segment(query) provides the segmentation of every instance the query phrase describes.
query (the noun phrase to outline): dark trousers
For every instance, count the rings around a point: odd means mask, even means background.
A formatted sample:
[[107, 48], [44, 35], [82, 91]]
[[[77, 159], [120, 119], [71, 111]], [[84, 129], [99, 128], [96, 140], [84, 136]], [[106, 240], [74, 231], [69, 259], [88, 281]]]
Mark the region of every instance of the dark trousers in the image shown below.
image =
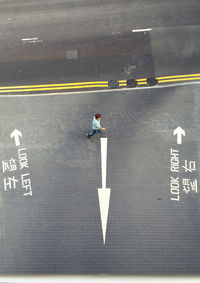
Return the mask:
[[92, 132], [88, 133], [88, 137], [92, 137], [94, 135], [98, 132], [100, 135], [102, 132], [103, 131], [99, 129], [97, 130], [93, 130]]

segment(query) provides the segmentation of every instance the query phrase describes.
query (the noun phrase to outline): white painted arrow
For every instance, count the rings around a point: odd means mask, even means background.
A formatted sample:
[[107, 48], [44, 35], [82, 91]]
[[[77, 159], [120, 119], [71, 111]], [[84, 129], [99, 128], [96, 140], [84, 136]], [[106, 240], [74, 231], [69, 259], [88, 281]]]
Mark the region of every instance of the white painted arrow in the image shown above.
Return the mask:
[[185, 136], [185, 132], [180, 126], [176, 128], [173, 133], [174, 136], [177, 135], [177, 144], [182, 144], [182, 135]]
[[19, 130], [15, 129], [10, 135], [12, 139], [14, 137], [15, 138], [15, 142], [16, 146], [19, 146], [20, 144], [19, 136], [22, 137], [22, 134]]
[[102, 188], [99, 188], [98, 191], [99, 202], [101, 219], [102, 229], [103, 237], [103, 241], [105, 245], [106, 235], [107, 223], [109, 207], [110, 197], [110, 193], [111, 189], [110, 188], [106, 188], [106, 177], [107, 157], [107, 138], [102, 138], [100, 139], [101, 143], [101, 160], [102, 180]]

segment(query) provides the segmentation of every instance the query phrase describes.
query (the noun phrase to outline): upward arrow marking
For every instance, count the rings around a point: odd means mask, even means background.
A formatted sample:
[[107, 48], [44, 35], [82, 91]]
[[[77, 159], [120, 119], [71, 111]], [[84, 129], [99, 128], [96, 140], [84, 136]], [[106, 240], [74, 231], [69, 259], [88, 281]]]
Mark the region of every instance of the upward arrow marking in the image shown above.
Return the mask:
[[15, 142], [16, 146], [19, 146], [20, 145], [20, 141], [19, 136], [22, 137], [22, 134], [19, 130], [15, 129], [10, 135], [12, 139], [14, 137], [15, 138]]
[[185, 132], [180, 126], [176, 128], [173, 133], [174, 136], [177, 135], [177, 144], [182, 144], [182, 135], [185, 136]]
[[101, 160], [102, 180], [102, 188], [99, 188], [98, 191], [99, 202], [101, 219], [102, 229], [103, 237], [103, 241], [105, 245], [106, 235], [107, 223], [109, 207], [110, 197], [110, 193], [111, 189], [110, 188], [106, 188], [106, 177], [107, 157], [107, 138], [102, 138], [100, 139], [101, 143]]

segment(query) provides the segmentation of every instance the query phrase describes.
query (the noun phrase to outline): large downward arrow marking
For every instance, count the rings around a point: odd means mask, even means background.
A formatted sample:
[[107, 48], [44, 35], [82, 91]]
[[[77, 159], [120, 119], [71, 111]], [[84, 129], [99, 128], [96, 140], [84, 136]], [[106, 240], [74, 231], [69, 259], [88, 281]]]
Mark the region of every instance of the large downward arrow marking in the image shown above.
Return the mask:
[[101, 143], [101, 160], [102, 180], [102, 188], [99, 188], [98, 191], [99, 202], [101, 219], [102, 229], [103, 237], [103, 241], [105, 245], [106, 235], [107, 223], [109, 207], [110, 197], [110, 193], [111, 189], [110, 188], [106, 188], [106, 179], [107, 159], [107, 138], [102, 138], [100, 139]]

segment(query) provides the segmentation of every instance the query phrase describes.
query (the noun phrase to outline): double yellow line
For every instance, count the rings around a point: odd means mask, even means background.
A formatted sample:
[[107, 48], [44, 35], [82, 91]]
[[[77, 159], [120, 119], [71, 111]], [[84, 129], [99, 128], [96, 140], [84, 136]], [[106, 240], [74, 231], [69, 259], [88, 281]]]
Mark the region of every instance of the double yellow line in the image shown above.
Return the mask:
[[0, 87], [0, 93], [20, 92], [24, 92], [43, 91], [60, 90], [71, 89], [75, 89], [94, 88], [107, 88], [108, 86], [108, 81], [100, 81], [96, 82], [83, 82], [71, 83], [51, 84], [35, 85], [15, 86]]
[[[186, 81], [199, 80], [200, 82], [200, 73], [196, 74], [178, 75], [168, 76], [158, 77], [154, 78], [157, 79], [159, 84], [165, 83], [176, 82]], [[136, 80], [139, 86], [140, 85], [147, 85], [147, 78], [142, 78], [144, 79], [138, 79]], [[119, 86], [127, 86], [126, 80], [122, 81], [121, 80], [122, 84]]]
[[196, 80], [200, 80], [200, 74], [189, 74], [187, 75], [176, 75], [172, 76], [158, 77], [157, 80], [158, 78], [158, 83], [163, 83], [174, 82], [187, 81]]
[[[146, 78], [142, 79], [136, 79], [137, 84], [140, 85], [147, 85], [147, 83]], [[122, 87], [126, 87], [127, 85], [127, 80], [120, 80], [119, 82], [119, 86]]]
[[[108, 88], [109, 86], [109, 82], [107, 81], [96, 81], [92, 82], [84, 82], [70, 83], [50, 84], [32, 85], [14, 86], [10, 86], [0, 87], [0, 93], [8, 93], [29, 92], [48, 91], [67, 90], [88, 89]], [[198, 80], [200, 81], [200, 74], [190, 74], [186, 75], [176, 75], [172, 76], [156, 77], [156, 80], [157, 78], [159, 84], [174, 82], [176, 82]], [[144, 79], [136, 79], [138, 85], [147, 85], [147, 78], [142, 78]], [[119, 83], [119, 87], [127, 87], [127, 81], [125, 80], [120, 80]]]

